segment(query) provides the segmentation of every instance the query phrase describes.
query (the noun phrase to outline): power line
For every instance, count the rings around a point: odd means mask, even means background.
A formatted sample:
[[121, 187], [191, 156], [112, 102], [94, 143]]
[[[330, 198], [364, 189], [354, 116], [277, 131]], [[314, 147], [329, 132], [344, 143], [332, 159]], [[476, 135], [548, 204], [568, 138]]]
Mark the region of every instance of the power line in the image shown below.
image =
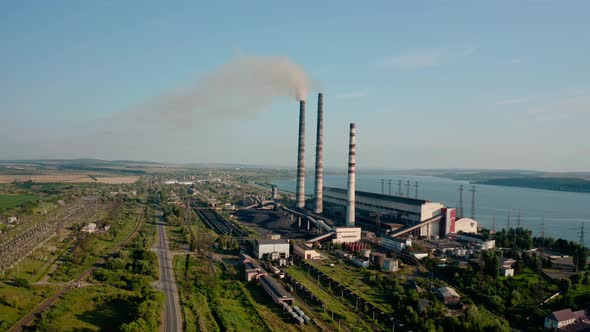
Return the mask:
[[459, 219], [462, 219], [463, 217], [463, 185], [460, 185], [458, 191], [459, 189], [459, 200], [458, 213]]
[[470, 191], [472, 195], [471, 196], [471, 219], [474, 219], [475, 221], [475, 199], [476, 189], [474, 184], [469, 192]]

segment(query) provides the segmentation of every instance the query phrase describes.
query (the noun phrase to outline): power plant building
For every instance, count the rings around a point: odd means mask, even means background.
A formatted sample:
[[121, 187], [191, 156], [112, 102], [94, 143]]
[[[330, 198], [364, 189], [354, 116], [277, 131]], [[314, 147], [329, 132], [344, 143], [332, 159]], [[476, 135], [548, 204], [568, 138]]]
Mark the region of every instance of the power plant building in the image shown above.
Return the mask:
[[[355, 199], [355, 203], [358, 216], [370, 217], [371, 213], [380, 213], [382, 222], [391, 221], [408, 226], [412, 226], [424, 223], [424, 226], [416, 228], [416, 232], [418, 236], [438, 235], [443, 235], [447, 234], [446, 227], [441, 227], [441, 220], [445, 220], [446, 215], [443, 215], [444, 204], [432, 202], [426, 200], [360, 191], [356, 191]], [[348, 197], [347, 190], [338, 188], [328, 187], [324, 187], [324, 209], [335, 215], [343, 215], [348, 202]]]
[[335, 230], [335, 235], [333, 241], [335, 243], [351, 243], [356, 242], [361, 240], [361, 227], [336, 227]]
[[288, 258], [290, 250], [290, 243], [283, 239], [257, 239], [254, 248], [254, 255], [259, 259], [274, 260], [282, 258]]

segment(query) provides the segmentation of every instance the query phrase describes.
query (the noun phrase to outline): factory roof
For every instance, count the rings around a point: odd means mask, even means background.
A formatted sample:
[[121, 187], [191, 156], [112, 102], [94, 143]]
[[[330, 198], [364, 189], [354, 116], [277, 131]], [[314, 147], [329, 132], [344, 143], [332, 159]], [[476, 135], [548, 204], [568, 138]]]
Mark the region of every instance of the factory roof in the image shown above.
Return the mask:
[[291, 298], [292, 300], [292, 297], [274, 278], [266, 276], [262, 276], [259, 280], [261, 281], [259, 282], [266, 284], [278, 298]]
[[282, 239], [257, 239], [256, 241], [259, 245], [284, 244], [288, 244], [288, 242], [286, 240]]
[[460, 297], [460, 296], [453, 288], [447, 287], [442, 287], [436, 289], [439, 294], [444, 297]]
[[257, 264], [253, 262], [247, 262], [243, 265], [245, 265], [245, 269], [260, 269], [261, 267]]
[[[425, 200], [412, 198], [392, 195], [388, 195], [375, 193], [371, 192], [359, 191], [355, 191], [356, 196], [361, 196], [375, 199], [379, 199], [389, 201], [393, 201], [401, 203], [409, 204], [414, 205], [420, 205], [431, 202], [427, 200]], [[346, 193], [347, 191], [346, 189], [331, 187], [324, 187], [324, 195], [328, 194], [328, 191], [340, 192], [341, 193]]]

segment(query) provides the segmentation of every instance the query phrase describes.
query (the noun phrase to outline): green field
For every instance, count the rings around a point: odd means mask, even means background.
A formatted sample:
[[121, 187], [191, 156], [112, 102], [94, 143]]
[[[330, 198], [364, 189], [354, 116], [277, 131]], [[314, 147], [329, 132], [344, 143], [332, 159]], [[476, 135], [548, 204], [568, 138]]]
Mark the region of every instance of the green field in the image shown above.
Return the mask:
[[35, 201], [38, 197], [33, 195], [19, 194], [0, 194], [0, 210], [9, 209], [19, 206], [27, 202], [31, 201]]
[[[332, 296], [325, 290], [323, 289], [303, 271], [296, 267], [288, 267], [286, 270], [290, 275], [303, 285], [324, 302], [326, 311], [322, 316], [327, 321], [331, 322], [333, 326], [337, 327], [338, 325], [335, 321], [341, 321], [348, 326], [353, 327], [357, 330], [370, 330], [370, 327], [354, 313], [352, 308], [348, 307], [342, 301], [338, 300]], [[332, 320], [332, 312], [334, 316], [334, 320]]]
[[42, 315], [36, 327], [40, 330], [79, 331], [97, 331], [116, 330], [124, 323], [128, 322], [132, 317], [136, 305], [128, 301], [118, 299], [132, 293], [117, 289], [112, 286], [98, 286], [85, 287], [74, 290], [68, 294], [51, 309]]
[[0, 282], [0, 331], [6, 330], [25, 314], [34, 308], [37, 304], [57, 291], [58, 287], [52, 286], [33, 286], [30, 288], [17, 287], [13, 286], [7, 282]]

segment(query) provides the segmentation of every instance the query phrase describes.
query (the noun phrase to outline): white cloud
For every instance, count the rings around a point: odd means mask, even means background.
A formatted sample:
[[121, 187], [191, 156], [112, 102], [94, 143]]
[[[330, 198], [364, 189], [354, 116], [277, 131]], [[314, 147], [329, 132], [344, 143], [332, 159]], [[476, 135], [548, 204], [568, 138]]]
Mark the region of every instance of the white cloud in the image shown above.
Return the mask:
[[341, 99], [344, 99], [361, 98], [368, 96], [368, 92], [364, 91], [349, 91], [351, 92], [346, 92], [338, 94], [334, 97]]
[[425, 50], [397, 55], [385, 58], [380, 62], [384, 66], [399, 69], [416, 69], [430, 67], [439, 65], [442, 61], [442, 51], [439, 49], [428, 49], [430, 50]]

